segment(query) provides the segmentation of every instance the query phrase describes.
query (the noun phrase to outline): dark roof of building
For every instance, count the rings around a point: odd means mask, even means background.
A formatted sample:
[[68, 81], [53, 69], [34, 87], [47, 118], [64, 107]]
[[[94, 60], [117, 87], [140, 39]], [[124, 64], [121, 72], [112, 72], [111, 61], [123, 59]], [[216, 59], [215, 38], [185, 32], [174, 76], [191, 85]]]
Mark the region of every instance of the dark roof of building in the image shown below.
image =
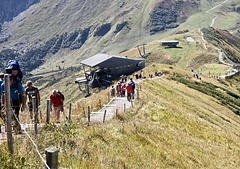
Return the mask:
[[124, 56], [120, 56], [105, 54], [97, 54], [87, 59], [82, 61], [81, 64], [91, 67], [109, 68], [119, 67], [128, 65], [137, 64], [142, 61], [144, 61], [144, 59], [134, 59], [128, 58]]

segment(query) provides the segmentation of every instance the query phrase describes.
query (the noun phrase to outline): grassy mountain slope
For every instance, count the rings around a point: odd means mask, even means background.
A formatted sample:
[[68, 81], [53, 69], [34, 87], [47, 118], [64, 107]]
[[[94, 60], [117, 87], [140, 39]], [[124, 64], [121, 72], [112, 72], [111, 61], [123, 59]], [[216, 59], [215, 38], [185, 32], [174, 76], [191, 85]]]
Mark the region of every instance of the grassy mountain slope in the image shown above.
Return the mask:
[[[164, 71], [165, 75], [162, 78], [154, 80], [146, 80], [141, 83], [143, 91], [140, 95], [140, 99], [136, 101], [135, 105], [130, 111], [123, 115], [119, 115], [118, 118], [104, 124], [91, 124], [88, 126], [77, 117], [73, 118], [74, 124], [67, 123], [57, 128], [51, 125], [41, 130], [37, 141], [40, 146], [40, 152], [44, 155], [45, 148], [51, 146], [56, 146], [60, 148], [59, 159], [60, 167], [67, 168], [156, 168], [237, 168], [240, 163], [239, 158], [240, 148], [239, 139], [240, 135], [239, 131], [240, 117], [232, 111], [220, 100], [193, 88], [190, 88], [186, 85], [173, 79], [172, 72], [176, 72], [176, 79], [187, 76], [192, 77], [191, 73], [173, 66], [154, 64], [143, 71], [144, 74], [154, 71]], [[43, 164], [39, 162], [38, 158], [27, 138], [22, 138], [23, 141], [15, 140], [15, 157], [13, 161], [16, 167], [43, 167]], [[10, 161], [4, 160], [8, 156], [1, 146], [1, 152], [0, 159], [3, 163], [3, 166], [11, 166]], [[200, 88], [205, 83], [191, 79], [185, 80], [190, 84], [198, 84]], [[81, 102], [81, 106], [86, 106], [86, 103], [95, 99], [97, 95], [94, 95]], [[222, 93], [222, 100], [228, 95], [220, 89], [216, 89], [216, 93]], [[208, 79], [214, 81], [219, 87], [224, 85], [215, 79]], [[104, 90], [98, 93], [98, 97], [105, 95]], [[24, 163], [23, 165], [20, 158], [24, 158]], [[81, 109], [78, 115], [83, 115]], [[19, 142], [24, 143], [19, 146]]]

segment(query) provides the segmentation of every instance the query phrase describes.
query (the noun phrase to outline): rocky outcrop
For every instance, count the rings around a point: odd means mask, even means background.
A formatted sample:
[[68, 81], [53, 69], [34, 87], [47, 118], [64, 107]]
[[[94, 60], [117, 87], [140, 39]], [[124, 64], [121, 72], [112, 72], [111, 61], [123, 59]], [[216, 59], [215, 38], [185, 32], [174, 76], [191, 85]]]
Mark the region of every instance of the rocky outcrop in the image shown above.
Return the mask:
[[0, 11], [0, 23], [2, 23], [6, 21], [10, 21], [16, 16], [27, 9], [32, 5], [37, 3], [41, 0], [1, 0]]
[[106, 23], [108, 24], [104, 24], [97, 28], [96, 32], [94, 33], [94, 37], [99, 36], [103, 36], [108, 33], [111, 29], [111, 23]]
[[151, 11], [150, 16], [150, 23], [151, 21], [150, 30], [150, 34], [154, 34], [164, 30], [166, 29], [178, 27], [180, 23], [185, 22], [190, 14], [191, 14], [198, 10], [198, 8], [200, 1], [198, 0], [164, 0], [157, 4], [156, 4], [155, 8]]
[[116, 26], [116, 31], [115, 29], [114, 33], [117, 33], [121, 31], [124, 27], [128, 25], [128, 23], [129, 22], [125, 21], [121, 23]]
[[240, 13], [240, 6], [238, 6], [234, 9], [236, 9], [236, 12]]

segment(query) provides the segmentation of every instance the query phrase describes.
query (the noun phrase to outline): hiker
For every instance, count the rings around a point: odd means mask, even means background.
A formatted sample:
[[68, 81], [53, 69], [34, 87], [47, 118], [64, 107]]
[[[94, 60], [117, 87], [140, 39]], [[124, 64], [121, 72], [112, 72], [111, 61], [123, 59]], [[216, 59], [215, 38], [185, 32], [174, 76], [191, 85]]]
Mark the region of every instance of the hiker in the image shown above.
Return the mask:
[[52, 113], [52, 106], [56, 117], [56, 122], [59, 123], [60, 123], [60, 111], [64, 112], [62, 111], [64, 111], [63, 104], [63, 96], [62, 98], [61, 94], [57, 93], [57, 91], [58, 90], [54, 89], [53, 88], [52, 93], [50, 96], [50, 110]]
[[[17, 80], [11, 76], [10, 77], [10, 97], [12, 109], [14, 114], [13, 115], [13, 126], [15, 134], [21, 134], [21, 127], [18, 121], [20, 121], [19, 118], [19, 113], [21, 104], [22, 104], [21, 111], [24, 111], [26, 106], [26, 101], [24, 93], [24, 90], [21, 83]], [[1, 86], [2, 94], [2, 103], [3, 111], [5, 108], [5, 101], [4, 96], [5, 98], [4, 87], [4, 82]]]
[[115, 95], [115, 89], [113, 85], [112, 88], [110, 90], [111, 96], [114, 97]]
[[2, 106], [1, 105], [1, 97], [2, 95], [1, 86], [4, 82], [4, 73], [2, 73], [4, 72], [0, 73], [0, 111]]
[[130, 82], [129, 82], [132, 87], [132, 99], [134, 99], [134, 94], [135, 84], [132, 79], [133, 78], [130, 78]]
[[2, 113], [2, 108], [1, 99], [2, 93], [1, 86], [4, 82], [4, 73], [2, 73], [4, 72], [0, 73], [0, 119], [1, 117], [5, 124], [5, 116], [3, 111]]
[[123, 74], [119, 77], [121, 77], [121, 83], [123, 83], [125, 78], [125, 76]]
[[13, 79], [16, 79], [21, 83], [23, 76], [21, 69], [20, 71], [20, 66], [18, 62], [15, 60], [10, 60], [7, 65], [5, 69], [6, 69], [7, 74], [11, 74]]
[[33, 106], [32, 99], [34, 95], [36, 99], [36, 106], [35, 104], [36, 108], [37, 117], [37, 121], [39, 124], [38, 111], [38, 106], [40, 106], [40, 96], [38, 88], [32, 85], [32, 81], [28, 81], [27, 84], [27, 89], [26, 87], [25, 92], [26, 98], [28, 95], [29, 103], [28, 101], [28, 106], [30, 114], [30, 117], [32, 121], [33, 119]]
[[127, 99], [130, 103], [131, 100], [132, 92], [132, 87], [131, 83], [128, 83], [127, 87], [126, 85], [127, 95]]
[[126, 85], [127, 84], [123, 84], [122, 89], [122, 96], [125, 97]]
[[125, 82], [127, 82], [127, 76], [126, 75], [124, 76]]
[[117, 95], [117, 97], [120, 97], [121, 91], [121, 85], [119, 81], [116, 87]]
[[136, 79], [140, 78], [139, 77], [138, 74], [135, 75]]

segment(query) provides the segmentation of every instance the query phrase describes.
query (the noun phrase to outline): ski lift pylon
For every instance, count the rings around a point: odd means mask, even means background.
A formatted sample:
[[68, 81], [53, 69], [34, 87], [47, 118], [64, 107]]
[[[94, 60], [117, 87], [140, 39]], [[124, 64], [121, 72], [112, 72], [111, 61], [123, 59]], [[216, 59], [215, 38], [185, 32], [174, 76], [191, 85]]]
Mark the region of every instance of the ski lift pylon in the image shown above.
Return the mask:
[[[143, 57], [146, 55], [145, 49], [145, 45], [148, 45], [145, 43], [141, 44], [136, 46], [138, 49], [140, 56]], [[141, 47], [142, 46], [143, 51], [142, 53], [140, 47]]]

